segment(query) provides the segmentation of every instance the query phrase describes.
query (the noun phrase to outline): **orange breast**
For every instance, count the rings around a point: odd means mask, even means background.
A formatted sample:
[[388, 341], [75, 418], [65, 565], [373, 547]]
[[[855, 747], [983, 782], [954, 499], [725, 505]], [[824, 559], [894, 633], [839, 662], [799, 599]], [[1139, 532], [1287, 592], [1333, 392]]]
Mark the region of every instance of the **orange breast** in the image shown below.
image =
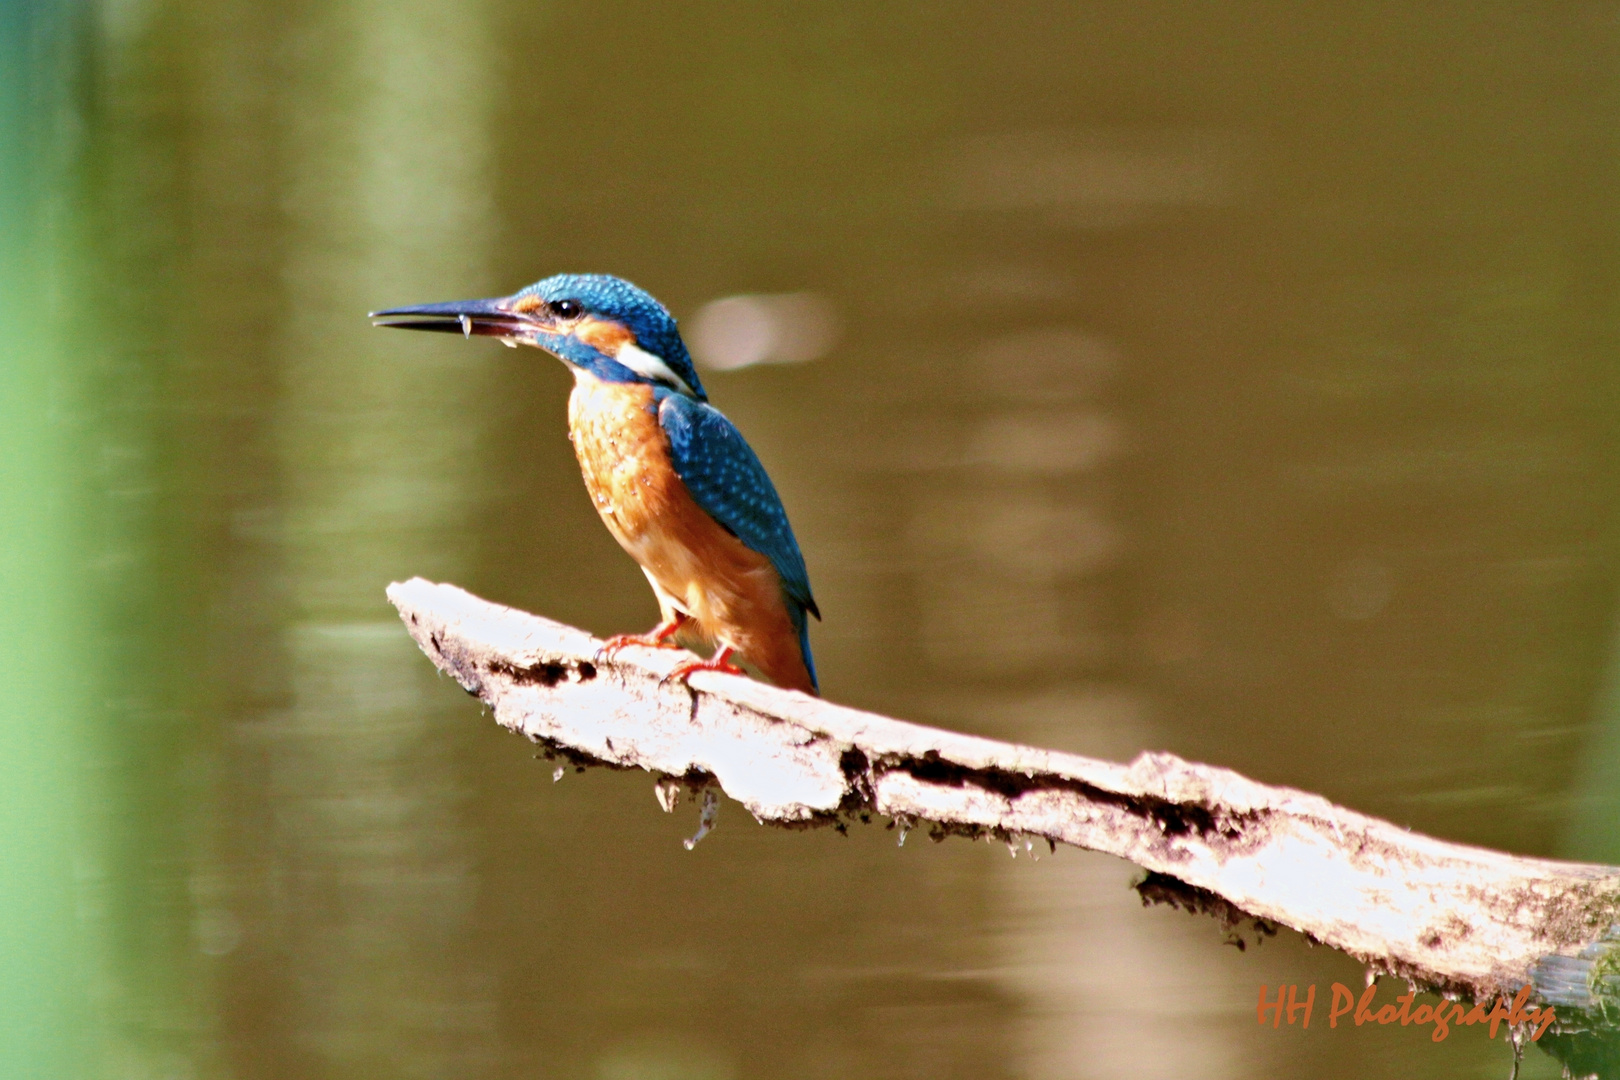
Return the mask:
[[642, 384], [605, 382], [577, 369], [569, 407], [570, 432], [588, 492], [609, 530], [647, 574], [667, 618], [674, 610], [687, 614], [708, 643], [733, 647], [739, 659], [777, 684], [814, 693], [775, 569], [765, 557], [744, 545], [696, 504], [671, 465], [668, 440], [657, 418], [651, 388]]

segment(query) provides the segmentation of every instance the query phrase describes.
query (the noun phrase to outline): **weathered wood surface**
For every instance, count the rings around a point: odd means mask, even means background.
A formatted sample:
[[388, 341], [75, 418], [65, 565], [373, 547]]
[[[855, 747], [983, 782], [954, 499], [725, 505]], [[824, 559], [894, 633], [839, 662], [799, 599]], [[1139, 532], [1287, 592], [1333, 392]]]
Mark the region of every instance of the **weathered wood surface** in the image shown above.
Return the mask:
[[954, 733], [855, 710], [736, 676], [700, 671], [688, 686], [660, 680], [687, 653], [634, 647], [600, 661], [600, 641], [577, 629], [480, 599], [456, 587], [414, 579], [387, 590], [410, 632], [431, 660], [489, 706], [498, 722], [575, 763], [644, 768], [659, 777], [659, 799], [668, 806], [678, 784], [694, 791], [714, 783], [763, 822], [786, 825], [833, 824], [876, 814], [894, 818], [900, 827], [996, 838], [1019, 845], [1038, 839], [1113, 854], [1149, 871], [1158, 891], [1229, 916], [1236, 913], [1293, 928], [1383, 971], [1453, 994], [1482, 999], [1535, 981], [1540, 999], [1590, 1009], [1614, 957], [1603, 935], [1620, 917], [1620, 868], [1519, 857], [1423, 836], [1304, 792], [1257, 783], [1228, 770], [1149, 752], [1124, 765]]

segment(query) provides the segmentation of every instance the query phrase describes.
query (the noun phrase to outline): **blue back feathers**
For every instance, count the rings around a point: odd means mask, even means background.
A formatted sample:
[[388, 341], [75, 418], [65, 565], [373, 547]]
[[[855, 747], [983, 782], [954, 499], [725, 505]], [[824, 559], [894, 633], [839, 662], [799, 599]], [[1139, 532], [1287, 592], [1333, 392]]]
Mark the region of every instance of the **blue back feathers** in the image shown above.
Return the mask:
[[693, 389], [700, 401], [708, 399], [672, 316], [658, 300], [641, 288], [614, 276], [599, 274], [557, 274], [519, 291], [518, 296], [536, 295], [548, 302], [570, 299], [578, 302], [587, 314], [624, 324], [634, 335], [639, 347], [659, 357]]
[[670, 391], [657, 392], [659, 421], [669, 440], [673, 468], [699, 506], [745, 545], [768, 558], [780, 578], [788, 611], [799, 636], [802, 655], [813, 686], [818, 684], [809, 644], [806, 611], [820, 618], [811, 590], [805, 563], [779, 497], [762, 464], [735, 426], [714, 407]]

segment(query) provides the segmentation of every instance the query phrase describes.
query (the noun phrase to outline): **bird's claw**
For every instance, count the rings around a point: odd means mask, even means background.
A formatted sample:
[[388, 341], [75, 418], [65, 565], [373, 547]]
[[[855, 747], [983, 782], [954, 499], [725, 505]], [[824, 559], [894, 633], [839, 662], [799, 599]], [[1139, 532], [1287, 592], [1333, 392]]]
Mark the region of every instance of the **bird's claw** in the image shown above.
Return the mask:
[[594, 656], [597, 661], [606, 660], [625, 648], [633, 646], [674, 649], [679, 647], [666, 638], [659, 637], [654, 634], [619, 634], [606, 639]]
[[725, 649], [706, 660], [694, 660], [680, 663], [660, 680], [660, 686], [675, 681], [687, 683], [691, 675], [701, 671], [713, 671], [742, 676], [747, 675], [741, 668], [730, 662], [731, 649]]
[[656, 648], [680, 648], [671, 639], [686, 621], [685, 615], [677, 614], [645, 634], [620, 634], [608, 638], [595, 654], [595, 658], [599, 661], [607, 659], [626, 647], [637, 646]]

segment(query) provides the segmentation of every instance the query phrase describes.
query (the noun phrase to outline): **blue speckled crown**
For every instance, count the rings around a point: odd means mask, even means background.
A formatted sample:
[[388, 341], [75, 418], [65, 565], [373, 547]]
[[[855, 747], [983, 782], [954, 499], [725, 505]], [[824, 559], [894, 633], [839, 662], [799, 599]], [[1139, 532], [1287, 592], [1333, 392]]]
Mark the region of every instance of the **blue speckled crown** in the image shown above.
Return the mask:
[[518, 295], [536, 295], [549, 302], [570, 299], [576, 301], [590, 314], [622, 323], [632, 331], [639, 347], [658, 356], [690, 386], [700, 400], [707, 400], [707, 396], [673, 318], [665, 307], [648, 292], [618, 277], [602, 274], [558, 274], [540, 281], [522, 290]]

